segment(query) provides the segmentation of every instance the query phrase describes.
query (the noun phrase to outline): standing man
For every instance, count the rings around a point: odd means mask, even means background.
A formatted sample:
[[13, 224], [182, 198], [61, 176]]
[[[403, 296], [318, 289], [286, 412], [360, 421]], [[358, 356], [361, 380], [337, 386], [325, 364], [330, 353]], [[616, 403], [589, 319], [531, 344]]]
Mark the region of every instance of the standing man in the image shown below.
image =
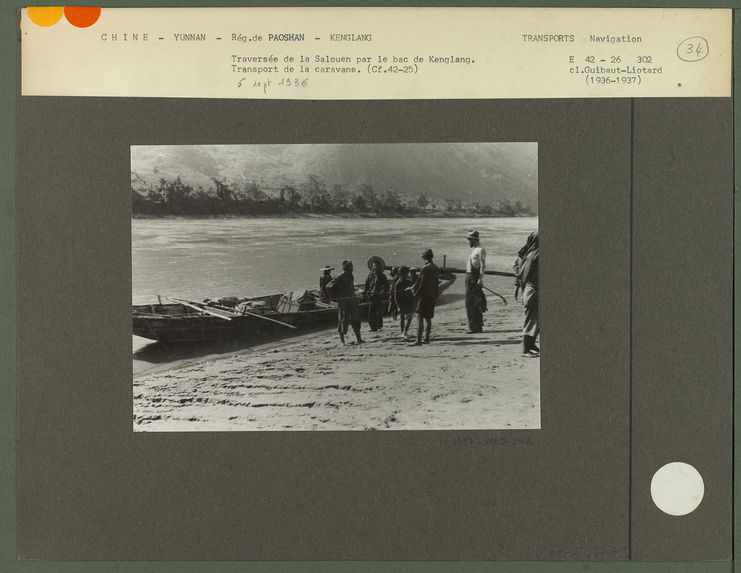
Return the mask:
[[360, 314], [355, 292], [353, 272], [353, 265], [351, 261], [346, 260], [342, 262], [343, 273], [329, 282], [327, 286], [328, 293], [338, 302], [338, 331], [343, 345], [345, 345], [345, 336], [348, 331], [348, 324], [351, 325], [357, 340], [357, 344], [361, 344], [364, 342], [361, 338], [360, 331]]
[[[423, 343], [428, 344], [430, 341], [431, 325], [431, 321], [434, 316], [435, 301], [438, 295], [440, 270], [432, 261], [433, 255], [432, 249], [428, 249], [421, 255], [425, 262], [414, 285], [410, 288], [415, 297], [416, 305], [416, 311], [418, 315], [417, 339], [414, 345], [419, 347]], [[424, 330], [426, 336], [423, 341], [422, 336]]]
[[327, 288], [328, 283], [333, 279], [331, 272], [335, 268], [327, 265], [319, 270], [323, 273], [320, 278], [319, 282], [319, 286], [321, 302], [328, 304], [330, 303], [330, 297]]
[[483, 280], [485, 269], [486, 252], [481, 245], [478, 231], [470, 230], [467, 235], [471, 251], [467, 262], [466, 273], [465, 295], [469, 334], [482, 333], [483, 323], [483, 314], [487, 309], [486, 298], [483, 291]]
[[401, 338], [408, 341], [408, 333], [413, 316], [414, 308], [414, 298], [412, 293], [409, 289], [412, 285], [409, 279], [409, 267], [402, 265], [399, 270], [397, 280], [393, 284], [391, 288], [391, 297], [395, 304], [400, 317]]
[[388, 306], [387, 311], [395, 321], [398, 316], [399, 312], [395, 297], [393, 295], [396, 285], [400, 278], [400, 268], [397, 266], [392, 266], [390, 274], [389, 289]]
[[536, 344], [536, 340], [539, 334], [538, 303], [538, 266], [539, 252], [538, 231], [534, 231], [529, 237], [525, 245], [520, 249], [519, 254], [521, 262], [519, 280], [523, 290], [523, 303], [525, 310], [525, 316], [523, 328], [523, 356], [530, 357], [539, 357], [539, 349]]
[[383, 268], [378, 257], [372, 257], [369, 262], [369, 266], [371, 271], [366, 280], [365, 284], [364, 295], [367, 299], [369, 303], [368, 312], [368, 323], [370, 331], [376, 331], [382, 328], [382, 320], [384, 304], [384, 300], [389, 291], [389, 284], [388, 279], [383, 272]]

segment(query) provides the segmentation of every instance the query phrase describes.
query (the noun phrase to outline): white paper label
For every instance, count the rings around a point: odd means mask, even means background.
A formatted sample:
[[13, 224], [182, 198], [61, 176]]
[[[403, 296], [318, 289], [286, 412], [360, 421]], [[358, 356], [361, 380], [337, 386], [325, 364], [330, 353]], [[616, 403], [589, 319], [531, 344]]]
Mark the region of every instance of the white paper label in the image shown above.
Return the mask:
[[[22, 95], [296, 99], [438, 99], [632, 97], [731, 97], [732, 10], [723, 9], [426, 8], [102, 8], [97, 18], [80, 19], [60, 7], [22, 10]], [[50, 24], [56, 13], [32, 12], [58, 10], [59, 19]]]

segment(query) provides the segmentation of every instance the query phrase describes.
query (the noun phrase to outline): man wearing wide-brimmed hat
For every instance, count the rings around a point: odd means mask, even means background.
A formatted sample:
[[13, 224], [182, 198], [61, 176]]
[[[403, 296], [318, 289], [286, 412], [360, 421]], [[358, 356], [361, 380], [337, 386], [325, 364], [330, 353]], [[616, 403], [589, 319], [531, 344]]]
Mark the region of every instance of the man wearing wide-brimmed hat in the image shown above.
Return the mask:
[[483, 314], [487, 309], [486, 297], [483, 292], [483, 279], [485, 271], [485, 265], [486, 253], [480, 242], [479, 232], [471, 229], [466, 236], [469, 242], [471, 249], [467, 263], [466, 272], [466, 305], [469, 334], [482, 332], [483, 326]]
[[384, 305], [384, 301], [389, 291], [389, 282], [384, 273], [384, 262], [380, 257], [374, 256], [368, 262], [370, 272], [365, 283], [364, 295], [367, 299], [369, 304], [368, 309], [368, 323], [370, 331], [376, 331], [382, 328], [382, 320]]
[[326, 265], [319, 270], [323, 273], [320, 277], [319, 284], [320, 295], [322, 303], [330, 304], [330, 298], [329, 294], [327, 290], [327, 285], [332, 279], [331, 272], [335, 268], [328, 265]]

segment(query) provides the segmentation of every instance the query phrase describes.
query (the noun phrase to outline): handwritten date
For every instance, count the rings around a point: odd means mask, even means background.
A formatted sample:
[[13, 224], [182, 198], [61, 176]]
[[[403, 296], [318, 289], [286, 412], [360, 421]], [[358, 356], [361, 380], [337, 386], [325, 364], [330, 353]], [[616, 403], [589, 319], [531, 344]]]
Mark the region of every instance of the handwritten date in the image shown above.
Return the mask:
[[254, 89], [261, 90], [266, 94], [272, 87], [281, 88], [304, 88], [308, 86], [309, 78], [304, 78], [302, 79], [298, 78], [284, 77], [278, 81], [270, 79], [260, 79], [260, 80], [244, 77], [242, 77], [237, 84], [238, 89], [244, 87]]

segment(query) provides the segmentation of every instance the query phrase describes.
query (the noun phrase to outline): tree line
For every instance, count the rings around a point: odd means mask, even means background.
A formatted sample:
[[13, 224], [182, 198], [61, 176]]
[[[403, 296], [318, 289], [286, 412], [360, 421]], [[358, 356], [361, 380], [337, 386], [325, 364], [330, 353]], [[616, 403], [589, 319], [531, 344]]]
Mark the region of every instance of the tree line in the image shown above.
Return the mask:
[[184, 183], [179, 176], [172, 181], [161, 177], [157, 184], [143, 184], [141, 178], [132, 172], [132, 215], [163, 216], [283, 215], [302, 214], [370, 214], [412, 216], [429, 215], [445, 215], [506, 217], [532, 215], [530, 207], [518, 201], [503, 200], [494, 205], [464, 201], [460, 199], [439, 199], [427, 197], [424, 193], [412, 195], [390, 190], [378, 192], [370, 185], [362, 183], [350, 189], [338, 184], [330, 186], [311, 174], [303, 184], [271, 187], [253, 182], [244, 184], [230, 183], [213, 177], [211, 186], [206, 190], [201, 186], [195, 188]]

